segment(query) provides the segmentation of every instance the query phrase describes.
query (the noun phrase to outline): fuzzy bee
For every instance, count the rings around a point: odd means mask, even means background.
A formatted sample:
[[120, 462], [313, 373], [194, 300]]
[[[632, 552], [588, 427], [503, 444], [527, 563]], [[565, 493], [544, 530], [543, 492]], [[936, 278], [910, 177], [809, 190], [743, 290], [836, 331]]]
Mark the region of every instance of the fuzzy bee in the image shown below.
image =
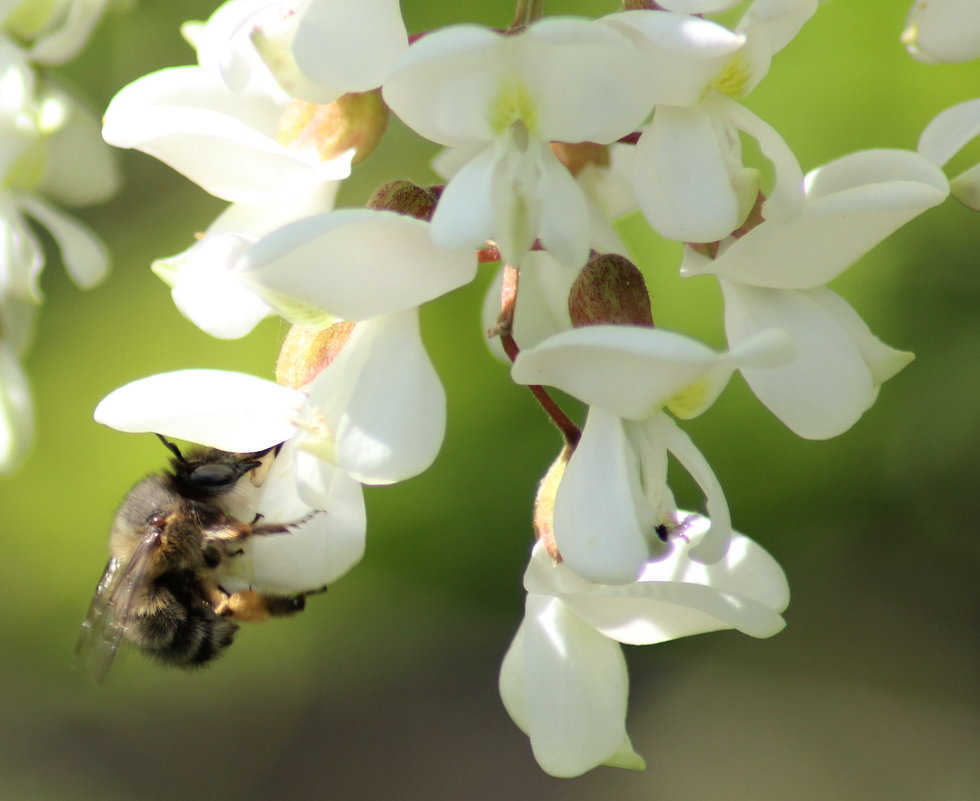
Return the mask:
[[250, 589], [228, 594], [215, 579], [215, 571], [241, 554], [244, 541], [253, 536], [283, 535], [303, 520], [287, 524], [258, 522], [246, 523], [230, 514], [262, 481], [276, 451], [240, 454], [199, 447], [185, 455], [163, 436], [159, 437], [173, 454], [170, 471], [148, 476], [133, 487], [117, 510], [111, 531], [109, 559], [84, 622], [75, 654], [97, 682], [103, 679], [123, 638], [152, 657], [171, 665], [190, 669], [208, 663], [232, 643], [239, 621], [255, 621], [302, 611], [307, 593], [290, 596], [265, 595]]

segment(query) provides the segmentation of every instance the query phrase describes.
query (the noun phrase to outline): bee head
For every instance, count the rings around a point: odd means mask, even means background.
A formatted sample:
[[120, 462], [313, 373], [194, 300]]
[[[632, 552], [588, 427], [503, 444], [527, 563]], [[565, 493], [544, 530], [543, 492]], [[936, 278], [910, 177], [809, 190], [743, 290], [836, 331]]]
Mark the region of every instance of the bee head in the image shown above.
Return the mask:
[[210, 448], [200, 449], [185, 457], [175, 444], [158, 434], [159, 438], [174, 455], [172, 462], [173, 476], [181, 488], [194, 495], [213, 496], [229, 492], [245, 474], [261, 465], [259, 458], [264, 454], [237, 454]]

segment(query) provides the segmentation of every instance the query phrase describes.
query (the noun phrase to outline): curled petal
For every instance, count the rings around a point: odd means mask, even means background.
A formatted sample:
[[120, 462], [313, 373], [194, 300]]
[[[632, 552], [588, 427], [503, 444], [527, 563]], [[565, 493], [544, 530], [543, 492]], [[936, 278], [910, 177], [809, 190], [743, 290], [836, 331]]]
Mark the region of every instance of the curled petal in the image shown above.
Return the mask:
[[636, 758], [632, 766], [639, 767], [642, 763], [629, 746], [625, 728], [628, 682], [626, 664], [618, 644], [600, 634], [573, 614], [558, 599], [530, 594], [527, 599], [524, 620], [503, 662], [500, 679], [500, 693], [505, 706], [517, 725], [529, 734], [535, 758], [545, 772], [558, 777], [576, 776], [615, 758], [621, 761], [626, 751]]
[[[712, 369], [725, 364], [725, 356], [686, 336], [665, 330], [625, 326], [589, 326], [560, 333], [520, 353], [512, 369], [512, 377], [518, 384], [542, 384], [557, 387], [590, 405], [601, 407], [627, 419], [645, 419], [679, 393], [702, 379]], [[734, 369], [726, 365], [724, 379]]]
[[605, 586], [591, 582], [579, 576], [564, 564], [555, 564], [540, 544], [536, 545], [524, 580], [528, 592], [559, 598], [582, 619], [610, 638], [629, 644], [652, 644], [711, 631], [732, 628], [755, 637], [771, 637], [785, 626], [781, 614], [789, 604], [789, 589], [784, 572], [766, 551], [742, 534], [733, 531], [731, 544], [723, 559], [709, 565], [693, 559], [689, 553], [700, 544], [709, 527], [709, 520], [693, 514], [687, 518], [672, 537], [670, 551], [661, 557], [649, 562], [637, 581], [629, 585]]
[[214, 370], [196, 370], [190, 369], [155, 375], [126, 384], [106, 396], [97, 406], [94, 416], [96, 421], [126, 433], [156, 433], [232, 452], [251, 452], [264, 450], [287, 440], [296, 432], [292, 421], [305, 397], [298, 391], [246, 374]]

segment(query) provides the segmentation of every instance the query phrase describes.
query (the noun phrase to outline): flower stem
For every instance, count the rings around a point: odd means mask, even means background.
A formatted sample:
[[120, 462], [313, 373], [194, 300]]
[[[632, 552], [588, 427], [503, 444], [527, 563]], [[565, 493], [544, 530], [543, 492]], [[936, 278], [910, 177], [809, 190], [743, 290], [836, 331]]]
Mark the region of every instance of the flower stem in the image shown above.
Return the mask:
[[[501, 295], [501, 311], [496, 327], [489, 333], [499, 335], [504, 351], [512, 363], [516, 360], [520, 350], [512, 335], [513, 316], [516, 302], [519, 279], [519, 269], [507, 264], [504, 269], [504, 277]], [[570, 450], [574, 450], [581, 436], [581, 430], [566, 414], [542, 385], [527, 385], [529, 389], [545, 412], [561, 432], [566, 447]]]
[[542, 18], [543, 12], [544, 0], [517, 0], [515, 11], [514, 20], [508, 30], [508, 32], [514, 33], [524, 29], [533, 22]]

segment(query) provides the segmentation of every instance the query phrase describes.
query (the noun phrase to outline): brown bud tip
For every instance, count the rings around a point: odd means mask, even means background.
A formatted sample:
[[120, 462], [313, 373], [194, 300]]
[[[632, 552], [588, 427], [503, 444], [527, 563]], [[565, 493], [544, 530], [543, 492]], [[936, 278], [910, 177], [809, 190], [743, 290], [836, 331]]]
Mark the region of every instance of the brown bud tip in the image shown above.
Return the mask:
[[325, 161], [334, 158], [351, 149], [355, 151], [353, 162], [357, 163], [365, 159], [375, 149], [385, 129], [388, 118], [388, 110], [381, 98], [377, 90], [363, 93], [349, 93], [326, 105], [317, 105], [300, 100], [291, 100], [280, 118], [276, 140], [294, 149], [314, 145], [321, 159]]
[[373, 194], [366, 205], [370, 209], [392, 211], [426, 221], [430, 220], [437, 202], [437, 195], [430, 189], [418, 186], [406, 180], [394, 180], [380, 186]]
[[568, 303], [570, 316], [574, 327], [604, 324], [654, 327], [649, 295], [642, 275], [638, 268], [626, 258], [616, 254], [602, 254], [592, 256], [577, 278], [570, 291]]
[[534, 506], [533, 525], [536, 538], [541, 541], [548, 553], [555, 562], [560, 562], [562, 558], [555, 541], [553, 523], [555, 500], [560, 483], [573, 450], [566, 445], [555, 460], [539, 483]]
[[551, 142], [550, 147], [556, 156], [572, 175], [577, 177], [585, 167], [591, 164], [600, 167], [608, 167], [610, 163], [609, 146], [589, 142], [573, 143]]
[[333, 361], [346, 343], [354, 328], [355, 323], [343, 321], [322, 329], [308, 326], [292, 325], [281, 348], [276, 367], [276, 379], [279, 384], [297, 389], [306, 386], [327, 366]]

